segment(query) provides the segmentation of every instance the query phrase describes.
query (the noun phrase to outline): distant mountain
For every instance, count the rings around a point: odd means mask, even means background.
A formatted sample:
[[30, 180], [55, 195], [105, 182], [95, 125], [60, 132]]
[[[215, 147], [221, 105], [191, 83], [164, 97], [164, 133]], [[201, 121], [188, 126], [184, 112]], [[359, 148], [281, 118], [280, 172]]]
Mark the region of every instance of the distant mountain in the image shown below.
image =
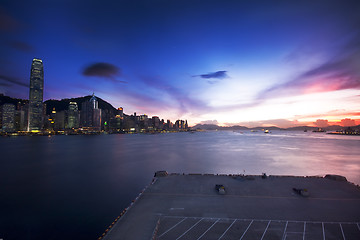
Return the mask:
[[271, 126], [269, 127], [259, 127], [249, 128], [252, 130], [261, 130], [265, 129], [270, 130], [287, 130], [284, 128], [280, 128], [275, 126]]
[[[88, 101], [89, 101], [92, 96], [88, 94], [88, 96], [81, 97], [68, 99], [56, 100], [52, 99], [45, 101], [46, 105], [46, 113], [49, 115], [54, 107], [56, 111], [60, 111], [67, 110], [70, 102], [77, 102], [79, 109], [80, 110], [81, 110], [82, 104], [83, 102]], [[15, 106], [19, 103], [21, 103], [21, 105], [28, 103], [28, 100], [14, 98], [0, 94], [0, 107], [2, 104], [9, 103], [14, 104]], [[103, 109], [104, 110], [115, 111], [116, 109], [109, 103], [102, 99], [98, 97], [96, 97], [98, 100], [99, 104], [99, 108]]]
[[[68, 99], [56, 100], [51, 99], [46, 101], [45, 100], [46, 106], [46, 113], [49, 115], [54, 107], [56, 111], [60, 111], [67, 110], [70, 102], [76, 102], [78, 106], [79, 110], [82, 110], [82, 103], [86, 101], [89, 101], [92, 96], [88, 94], [88, 96], [81, 97]], [[99, 103], [99, 108], [104, 110], [115, 111], [116, 109], [109, 103], [102, 99], [98, 97], [96, 97]]]
[[4, 94], [0, 94], [0, 105], [7, 103], [10, 103], [15, 105], [15, 106], [20, 102], [22, 105], [28, 103], [28, 100], [14, 98], [7, 96], [2, 95]]
[[336, 131], [341, 130], [345, 128], [347, 128], [339, 125], [332, 125], [324, 128], [326, 131]]
[[244, 126], [240, 126], [236, 125], [234, 126], [224, 127], [213, 124], [198, 124], [194, 126], [193, 125], [192, 129], [196, 129], [211, 130], [247, 130], [250, 129]]
[[198, 124], [190, 128], [195, 129], [211, 130], [218, 130], [222, 128], [218, 126], [213, 124]]
[[234, 125], [235, 126], [227, 127], [225, 128], [230, 128], [232, 130], [248, 130], [249, 128], [244, 126]]
[[287, 128], [287, 130], [296, 131], [305, 131], [303, 130], [311, 131], [316, 130], [319, 128], [317, 127], [301, 126], [296, 126], [298, 127], [293, 127]]
[[258, 127], [250, 128], [243, 126], [236, 125], [232, 126], [220, 126], [213, 124], [198, 124], [194, 126], [193, 125], [192, 129], [196, 129], [211, 130], [261, 130], [265, 129], [270, 130], [286, 130], [284, 129], [273, 126], [267, 127]]
[[[271, 130], [271, 131], [276, 130], [300, 131], [302, 131], [306, 130], [310, 132], [316, 130], [318, 130], [318, 127], [305, 126], [301, 126], [288, 128], [281, 128], [273, 126], [269, 127], [259, 127], [249, 128], [242, 126], [236, 126], [238, 125], [226, 127], [219, 126], [212, 124], [198, 124], [190, 128], [192, 128], [192, 129], [213, 130], [256, 130], [260, 131], [264, 129]], [[349, 128], [337, 125], [332, 125], [324, 128], [321, 128], [325, 130], [326, 131], [340, 131], [344, 129]], [[358, 126], [352, 126], [351, 129], [356, 130], [360, 129], [360, 125], [356, 125]]]

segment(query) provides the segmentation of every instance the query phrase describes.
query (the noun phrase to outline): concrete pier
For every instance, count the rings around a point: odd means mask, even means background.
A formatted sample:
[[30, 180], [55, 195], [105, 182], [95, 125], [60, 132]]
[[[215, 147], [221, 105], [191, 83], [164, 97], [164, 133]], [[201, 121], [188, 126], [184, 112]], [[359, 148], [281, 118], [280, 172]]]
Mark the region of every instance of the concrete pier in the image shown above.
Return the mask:
[[[119, 220], [110, 228], [102, 239], [254, 239], [282, 240], [287, 239], [360, 239], [360, 187], [347, 182], [318, 177], [270, 176], [264, 178], [260, 176], [194, 175], [179, 175], [171, 174], [163, 177], [157, 177], [155, 182], [149, 186]], [[216, 183], [225, 186], [226, 195], [219, 194], [215, 188]], [[304, 196], [292, 189], [307, 189], [308, 196]]]

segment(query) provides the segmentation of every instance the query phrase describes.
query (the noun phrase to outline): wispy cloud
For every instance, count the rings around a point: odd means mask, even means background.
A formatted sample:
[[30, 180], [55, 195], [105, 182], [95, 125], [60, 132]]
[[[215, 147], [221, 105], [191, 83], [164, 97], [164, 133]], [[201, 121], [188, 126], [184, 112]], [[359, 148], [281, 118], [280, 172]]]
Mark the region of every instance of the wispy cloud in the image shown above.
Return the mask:
[[0, 82], [0, 86], [6, 87], [10, 87], [11, 85], [11, 84]]
[[360, 110], [358, 111], [350, 111], [343, 109], [335, 109], [337, 110], [330, 111], [320, 114], [316, 114], [300, 115], [294, 117], [299, 120], [302, 119], [314, 119], [332, 117], [338, 117], [340, 118], [345, 117], [356, 116], [360, 116]]
[[[171, 108], [177, 108], [180, 114], [184, 114], [190, 112], [190, 110], [196, 112], [205, 111], [209, 108], [206, 103], [199, 100], [197, 100], [191, 97], [185, 92], [181, 89], [173, 86], [171, 85], [160, 77], [148, 76], [144, 77], [141, 77], [141, 81], [147, 85], [147, 87], [149, 87], [155, 89], [164, 93], [168, 95], [174, 100], [176, 101], [177, 105], [178, 106], [171, 106]], [[164, 104], [168, 104], [170, 103], [166, 103]]]
[[16, 78], [3, 75], [0, 75], [0, 81], [4, 82], [6, 82], [1, 84], [4, 86], [9, 86], [8, 82], [9, 83], [14, 84], [25, 87], [29, 87], [29, 85], [20, 81], [21, 80], [16, 79]]
[[29, 44], [25, 42], [14, 40], [10, 41], [7, 41], [7, 44], [11, 47], [17, 50], [25, 52], [33, 52], [34, 50], [34, 48]]
[[275, 85], [267, 89], [259, 94], [258, 99], [263, 99], [286, 95], [300, 94], [304, 94], [316, 92], [324, 92], [348, 89], [360, 89], [360, 69], [359, 65], [360, 61], [360, 34], [358, 31], [348, 43], [339, 48], [331, 58], [321, 64], [306, 71], [294, 78], [284, 83]]
[[247, 122], [231, 123], [226, 123], [223, 125], [228, 126], [232, 126], [236, 125], [250, 127], [248, 128], [259, 127], [264, 127], [264, 128], [273, 126], [281, 128], [287, 128], [294, 127], [302, 125], [304, 125], [304, 123], [300, 123], [297, 121], [296, 120], [294, 121], [286, 119], [272, 119], [268, 120], [251, 121]]
[[217, 125], [220, 123], [216, 120], [204, 120], [206, 121], [202, 121], [198, 124], [208, 124]]
[[84, 68], [82, 74], [85, 76], [96, 77], [100, 77], [111, 80], [117, 82], [127, 83], [126, 81], [118, 80], [116, 78], [121, 76], [121, 69], [113, 64], [101, 62], [97, 62], [99, 63], [94, 63], [89, 65]]

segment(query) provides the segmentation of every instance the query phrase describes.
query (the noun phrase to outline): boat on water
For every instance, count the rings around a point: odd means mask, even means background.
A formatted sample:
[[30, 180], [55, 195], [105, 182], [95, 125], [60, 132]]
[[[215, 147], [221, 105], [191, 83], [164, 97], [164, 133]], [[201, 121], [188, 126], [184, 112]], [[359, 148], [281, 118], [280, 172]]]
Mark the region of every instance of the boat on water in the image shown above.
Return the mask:
[[265, 132], [264, 133], [268, 134], [266, 133], [272, 133], [267, 129], [263, 131]]
[[316, 129], [318, 130], [313, 130], [313, 132], [326, 132], [324, 129], [320, 128]]

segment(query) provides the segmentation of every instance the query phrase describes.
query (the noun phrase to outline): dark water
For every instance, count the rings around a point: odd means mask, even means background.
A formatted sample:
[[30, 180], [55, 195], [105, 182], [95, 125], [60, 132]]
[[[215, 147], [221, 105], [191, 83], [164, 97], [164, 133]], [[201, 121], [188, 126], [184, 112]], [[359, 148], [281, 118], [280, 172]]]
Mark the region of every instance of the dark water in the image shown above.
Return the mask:
[[322, 175], [329, 173], [344, 175], [351, 181], [360, 184], [360, 136], [337, 136], [320, 133], [311, 133], [279, 131], [270, 134], [246, 132], [230, 132], [175, 133], [152, 135], [115, 135], [81, 136], [28, 137], [0, 138], [0, 239], [96, 239], [130, 202], [151, 180], [155, 171], [166, 170], [170, 172], [201, 173], [233, 173], [260, 174], [264, 172], [269, 174]]

